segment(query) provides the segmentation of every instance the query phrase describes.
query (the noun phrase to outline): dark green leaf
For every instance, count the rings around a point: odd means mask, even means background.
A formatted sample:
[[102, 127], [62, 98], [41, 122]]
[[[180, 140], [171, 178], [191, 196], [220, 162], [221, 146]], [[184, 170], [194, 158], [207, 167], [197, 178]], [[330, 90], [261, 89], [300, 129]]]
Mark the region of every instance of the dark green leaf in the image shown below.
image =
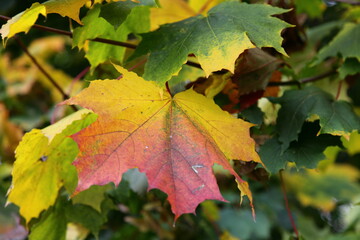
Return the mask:
[[279, 111], [277, 121], [277, 129], [279, 133], [279, 140], [282, 144], [282, 151], [288, 148], [291, 141], [297, 140], [298, 135], [305, 120], [309, 120], [312, 116], [316, 119], [320, 119], [320, 133], [328, 133], [334, 135], [349, 135], [352, 131], [360, 129], [360, 121], [359, 116], [355, 115], [351, 107], [347, 102], [341, 101], [334, 101], [333, 97], [329, 94], [316, 87], [308, 87], [301, 90], [287, 90], [281, 98], [271, 99], [272, 102], [281, 104], [281, 108]]
[[[147, 5], [155, 5], [155, 1], [143, 1], [135, 2], [128, 0], [127, 1], [113, 2], [105, 5], [101, 7], [100, 15], [99, 16], [103, 18], [107, 21], [117, 29], [127, 18], [128, 16], [135, 7]], [[140, 18], [139, 21], [141, 21]]]
[[309, 168], [316, 168], [318, 162], [325, 159], [323, 152], [328, 146], [342, 146], [340, 139], [340, 137], [327, 134], [323, 134], [316, 136], [319, 130], [318, 123], [306, 123], [303, 127], [298, 140], [291, 142], [290, 147], [283, 152], [281, 149], [281, 143], [275, 138], [269, 140], [263, 145], [261, 147], [259, 154], [267, 169], [273, 174], [286, 167], [287, 162], [294, 162], [298, 168], [302, 167]]

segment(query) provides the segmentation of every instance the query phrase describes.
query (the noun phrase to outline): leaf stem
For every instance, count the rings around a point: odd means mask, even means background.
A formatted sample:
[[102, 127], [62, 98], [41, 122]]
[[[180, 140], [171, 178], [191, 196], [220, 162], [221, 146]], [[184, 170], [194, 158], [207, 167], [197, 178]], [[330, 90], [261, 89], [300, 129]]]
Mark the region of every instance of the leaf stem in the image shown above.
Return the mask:
[[295, 234], [298, 240], [299, 238], [299, 234], [294, 220], [290, 209], [288, 200], [287, 195], [286, 188], [285, 186], [283, 174], [282, 175], [283, 170], [280, 170], [279, 173], [281, 185], [281, 187], [283, 194], [286, 210], [291, 224]]
[[[37, 67], [46, 77], [51, 83], [60, 93], [62, 96], [64, 100], [69, 98], [69, 95], [66, 94], [51, 75], [48, 73], [28, 50], [28, 49], [24, 43], [20, 40], [18, 36], [14, 36], [15, 40], [25, 53]], [[75, 112], [76, 111], [78, 110], [75, 106], [71, 105], [71, 106]]]
[[340, 96], [341, 92], [342, 86], [343, 81], [340, 81], [338, 85], [337, 93], [335, 99], [336, 100], [338, 100]]
[[172, 96], [173, 96], [170, 90], [170, 88], [168, 82], [168, 81], [165, 83], [166, 87], [167, 90], [171, 97]]

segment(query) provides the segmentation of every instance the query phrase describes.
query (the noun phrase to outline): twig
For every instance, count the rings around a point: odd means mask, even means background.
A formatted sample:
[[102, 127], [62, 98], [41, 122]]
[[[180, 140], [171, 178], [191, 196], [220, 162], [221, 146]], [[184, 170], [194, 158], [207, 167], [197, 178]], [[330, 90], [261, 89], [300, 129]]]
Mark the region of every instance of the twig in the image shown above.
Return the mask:
[[[128, 48], [134, 49], [138, 46], [137, 45], [124, 42], [117, 41], [108, 39], [100, 38], [97, 38], [88, 40], [92, 41], [104, 43], [105, 43], [113, 45], [120, 46]], [[73, 36], [73, 34], [69, 31], [62, 30], [45, 26], [36, 24], [35, 24], [31, 27], [34, 28], [42, 30], [49, 32], [55, 33], [68, 36], [72, 38]], [[10, 20], [11, 18], [6, 16], [0, 15], [0, 19], [5, 20]]]
[[332, 0], [332, 2], [345, 3], [356, 6], [356, 5], [360, 5], [360, 2], [359, 1], [345, 0]]
[[309, 77], [310, 78], [305, 78], [301, 80], [300, 79], [300, 83], [307, 83], [316, 81], [332, 75], [336, 73], [336, 71], [335, 70], [331, 70], [328, 72], [324, 73], [317, 76]]
[[319, 75], [302, 79], [298, 81], [293, 80], [284, 82], [269, 82], [267, 86], [269, 87], [282, 86], [287, 86], [296, 85], [301, 86], [301, 84], [303, 84], [317, 81], [327, 77], [333, 75], [337, 73], [335, 70], [330, 70], [330, 71], [323, 73]]
[[[64, 100], [69, 98], [69, 97], [62, 89], [55, 80], [56, 79], [53, 79], [51, 75], [48, 73], [46, 71], [34, 57], [28, 50], [25, 44], [16, 36], [14, 36], [15, 39], [18, 44], [26, 54], [37, 67], [46, 77], [51, 83], [60, 93], [62, 96]], [[75, 112], [76, 111], [78, 110], [75, 106], [71, 105], [71, 106]]]
[[84, 69], [74, 78], [73, 79], [72, 81], [69, 89], [68, 94], [71, 95], [71, 93], [76, 82], [78, 82], [84, 75], [85, 77], [85, 74], [89, 72], [90, 68], [90, 66], [89, 66]]
[[[91, 41], [99, 42], [113, 45], [118, 46], [124, 47], [132, 49], [136, 49], [137, 45], [125, 42], [122, 42], [114, 40], [101, 38], [97, 38], [93, 39], [88, 39]], [[49, 32], [55, 33], [68, 36], [72, 38], [73, 36], [73, 34], [71, 32], [54, 28], [49, 27], [41, 25], [35, 24], [31, 27], [34, 28], [35, 28]], [[187, 65], [192, 66], [197, 68], [202, 69], [200, 64], [190, 61], [186, 62]], [[12, 18], [6, 16], [0, 15], [0, 19], [4, 20], [8, 20]]]
[[[305, 78], [299, 81], [277, 82], [270, 82], [267, 87], [280, 86], [285, 86], [298, 85], [300, 88], [300, 85], [304, 83], [313, 82], [321, 79], [336, 73], [337, 72], [333, 70], [326, 73], [318, 75], [313, 77]], [[98, 42], [119, 46], [134, 49], [136, 49], [137, 45], [124, 42], [122, 42], [114, 40], [101, 38], [97, 38], [93, 39], [88, 40]], [[45, 26], [36, 24], [35, 24], [31, 27], [46, 31], [64, 35], [68, 36], [72, 38], [74, 36], [71, 32], [58, 29]], [[189, 60], [189, 61], [186, 62], [187, 65], [201, 69], [202, 69], [201, 65], [198, 63]], [[0, 15], [0, 19], [4, 20], [8, 20], [12, 18], [6, 16]], [[189, 54], [189, 56], [194, 56], [193, 54]]]
[[335, 99], [338, 100], [340, 96], [341, 92], [342, 86], [343, 81], [340, 81], [338, 85], [337, 93]]
[[295, 234], [298, 240], [300, 239], [299, 236], [299, 234], [294, 220], [290, 209], [287, 196], [286, 189], [283, 176], [282, 174], [283, 170], [280, 170], [279, 173], [281, 185], [281, 187], [283, 194], [286, 210], [291, 224]]

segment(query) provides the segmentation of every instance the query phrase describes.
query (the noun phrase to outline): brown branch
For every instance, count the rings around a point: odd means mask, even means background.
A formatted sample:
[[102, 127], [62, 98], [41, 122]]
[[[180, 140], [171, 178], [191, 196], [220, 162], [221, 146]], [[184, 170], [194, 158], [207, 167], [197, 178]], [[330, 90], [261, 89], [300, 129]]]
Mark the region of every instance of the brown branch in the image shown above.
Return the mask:
[[288, 200], [287, 196], [286, 189], [283, 176], [282, 174], [283, 170], [280, 170], [279, 173], [281, 185], [281, 187], [283, 194], [286, 210], [291, 224], [293, 228], [295, 234], [298, 240], [300, 239], [299, 236], [299, 234], [294, 220], [290, 209]]
[[[88, 40], [92, 41], [104, 43], [105, 43], [113, 45], [120, 46], [128, 48], [134, 49], [138, 46], [137, 45], [124, 42], [117, 41], [109, 39], [100, 38], [97, 38]], [[73, 36], [72, 32], [58, 29], [45, 26], [36, 24], [35, 24], [31, 27], [34, 28], [42, 30], [49, 32], [55, 33], [68, 36], [72, 38]], [[6, 16], [0, 15], [0, 19], [4, 20], [8, 20], [12, 18]]]
[[337, 73], [336, 70], [330, 70], [330, 71], [323, 73], [319, 75], [302, 79], [301, 79], [297, 81], [293, 80], [284, 82], [269, 82], [267, 86], [267, 87], [284, 86], [298, 85], [300, 88], [301, 84], [303, 84], [317, 81], [327, 77], [333, 75]]
[[[299, 87], [304, 83], [313, 82], [321, 79], [336, 73], [336, 71], [329, 71], [329, 72], [321, 74], [320, 75], [308, 78], [305, 78], [299, 81], [276, 82], [270, 82], [267, 87], [281, 86], [285, 86], [298, 85]], [[114, 40], [101, 38], [96, 38], [94, 39], [88, 39], [91, 41], [99, 42], [113, 45], [118, 46], [134, 49], [136, 49], [137, 45], [124, 42], [122, 42]], [[72, 38], [74, 36], [71, 32], [58, 29], [45, 26], [41, 25], [35, 24], [31, 27], [46, 31], [64, 35], [68, 36]], [[189, 61], [186, 62], [186, 66], [187, 65], [201, 69], [202, 69], [201, 65], [198, 63], [189, 60]], [[0, 15], [0, 19], [4, 20], [8, 20], [12, 18], [6, 16]], [[189, 56], [194, 56], [193, 54], [189, 54]]]
[[[14, 36], [15, 40], [25, 53], [37, 67], [46, 77], [51, 83], [59, 92], [62, 96], [64, 100], [69, 98], [69, 96], [65, 93], [52, 76], [48, 73], [28, 50], [28, 49], [24, 43], [16, 36]], [[76, 111], [78, 110], [75, 106], [71, 105], [71, 106], [75, 112]]]
[[310, 78], [305, 78], [299, 81], [301, 83], [305, 83], [314, 82], [321, 79], [325, 78], [332, 75], [336, 73], [336, 71], [335, 70], [331, 70], [329, 71], [324, 73], [317, 76], [309, 77]]
[[[115, 40], [100, 38], [97, 38], [93, 39], [88, 39], [91, 41], [99, 42], [113, 45], [118, 46], [124, 47], [132, 49], [136, 49], [137, 45], [129, 43], [117, 41]], [[41, 25], [35, 24], [31, 27], [34, 28], [42, 30], [49, 32], [55, 33], [68, 36], [72, 38], [73, 36], [73, 34], [71, 32], [54, 28], [49, 27]], [[187, 65], [201, 69], [202, 69], [200, 65], [200, 64], [190, 61], [186, 62]], [[4, 20], [8, 20], [12, 18], [6, 16], [0, 15], [0, 19]]]

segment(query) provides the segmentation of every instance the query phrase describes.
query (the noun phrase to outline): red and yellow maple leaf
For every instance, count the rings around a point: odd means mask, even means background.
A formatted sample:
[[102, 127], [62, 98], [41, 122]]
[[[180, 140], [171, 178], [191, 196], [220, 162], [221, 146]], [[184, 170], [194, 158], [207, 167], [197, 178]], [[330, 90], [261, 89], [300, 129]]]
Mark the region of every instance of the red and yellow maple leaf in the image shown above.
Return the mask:
[[121, 67], [116, 67], [124, 76], [119, 80], [102, 80], [92, 81], [89, 87], [74, 97], [66, 101], [67, 104], [76, 104], [92, 110], [98, 115], [98, 120], [72, 137], [79, 144], [80, 154], [74, 163], [78, 171], [79, 181], [76, 193], [86, 189], [93, 185], [103, 185], [110, 182], [119, 183], [123, 173], [132, 168], [137, 168], [146, 174], [149, 182], [149, 190], [155, 188], [159, 189], [166, 193], [176, 219], [183, 213], [194, 213], [198, 204], [207, 199], [224, 200], [219, 190], [212, 168], [215, 163], [222, 166], [235, 176], [243, 196], [247, 194], [251, 201], [251, 193], [246, 182], [240, 178], [230, 165], [228, 159], [236, 159], [247, 161], [261, 162], [255, 150], [255, 143], [249, 135], [249, 129], [252, 124], [236, 118], [220, 109], [212, 100], [196, 92], [191, 89], [177, 94], [173, 97], [167, 92], [163, 92], [155, 83], [143, 80], [134, 73], [129, 72]]

